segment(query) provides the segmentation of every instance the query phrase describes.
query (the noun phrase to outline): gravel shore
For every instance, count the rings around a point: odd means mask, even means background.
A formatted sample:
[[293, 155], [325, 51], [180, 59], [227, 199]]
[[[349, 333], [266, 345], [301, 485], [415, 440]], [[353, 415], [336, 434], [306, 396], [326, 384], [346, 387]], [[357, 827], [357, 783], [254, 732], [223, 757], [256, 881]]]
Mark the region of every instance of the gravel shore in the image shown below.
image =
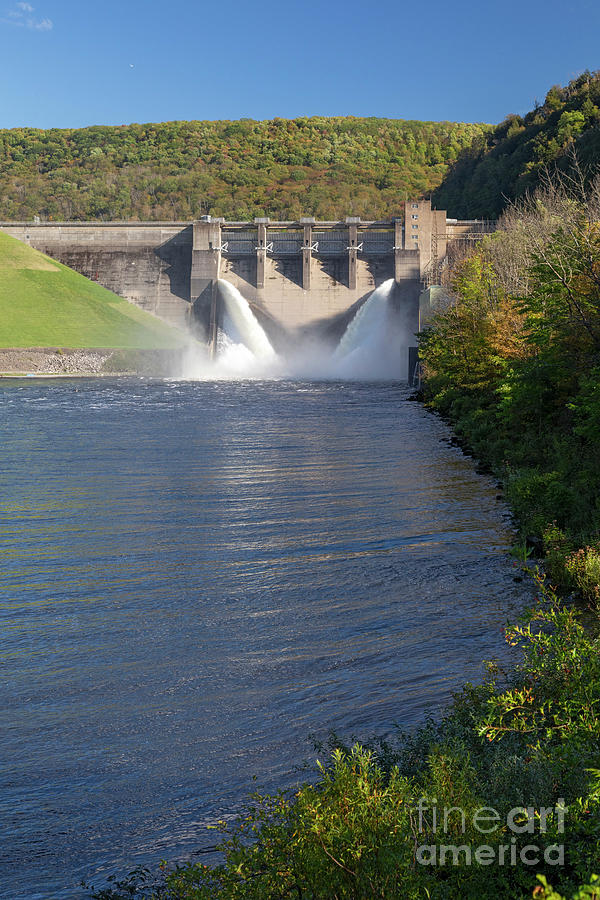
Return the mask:
[[172, 350], [67, 349], [51, 348], [0, 348], [0, 376], [37, 374], [42, 375], [67, 375], [138, 374], [164, 376], [181, 374], [181, 352]]

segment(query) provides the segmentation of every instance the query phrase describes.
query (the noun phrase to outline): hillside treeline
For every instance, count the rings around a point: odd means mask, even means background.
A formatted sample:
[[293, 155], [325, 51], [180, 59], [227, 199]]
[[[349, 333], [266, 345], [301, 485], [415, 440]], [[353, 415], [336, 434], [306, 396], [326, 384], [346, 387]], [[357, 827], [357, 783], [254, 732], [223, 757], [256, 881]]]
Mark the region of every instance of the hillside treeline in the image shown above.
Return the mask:
[[0, 220], [28, 220], [36, 215], [53, 220], [83, 220], [88, 219], [189, 220], [205, 213], [243, 220], [262, 215], [289, 220], [308, 214], [326, 220], [354, 214], [369, 218], [401, 213], [403, 199], [427, 194], [440, 183], [449, 165], [488, 126], [346, 117], [317, 117], [285, 120], [200, 121], [106, 127], [43, 130], [27, 128], [0, 130]]
[[471, 146], [463, 152], [438, 189], [433, 192], [433, 201], [440, 208], [446, 208], [457, 218], [497, 218], [509, 202], [519, 198], [539, 187], [546, 172], [557, 169], [568, 172], [574, 155], [585, 169], [591, 167], [600, 159], [600, 71], [587, 71], [565, 87], [555, 86], [548, 91], [543, 104], [538, 104], [526, 116], [510, 115], [494, 129], [480, 132]]

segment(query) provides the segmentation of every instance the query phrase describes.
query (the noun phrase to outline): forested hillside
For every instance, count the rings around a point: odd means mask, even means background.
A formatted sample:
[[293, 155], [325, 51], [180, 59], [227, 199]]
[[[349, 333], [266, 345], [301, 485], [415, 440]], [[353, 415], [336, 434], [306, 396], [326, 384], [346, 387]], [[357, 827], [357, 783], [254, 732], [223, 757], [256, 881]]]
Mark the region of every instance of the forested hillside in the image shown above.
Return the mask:
[[495, 128], [477, 135], [472, 146], [462, 153], [440, 187], [434, 191], [433, 200], [438, 207], [448, 209], [452, 215], [461, 218], [497, 218], [507, 205], [507, 201], [517, 199], [539, 186], [545, 172], [556, 168], [568, 171], [575, 156], [584, 170], [591, 167], [600, 160], [600, 71], [586, 72], [563, 88], [555, 86], [549, 90], [544, 101], [525, 116], [511, 115]]
[[0, 130], [0, 220], [27, 220], [36, 215], [53, 220], [99, 219], [186, 220], [208, 213], [238, 220], [266, 214], [273, 218], [295, 219], [304, 214], [330, 220], [350, 214], [373, 218], [401, 214], [404, 198], [431, 194], [434, 204], [459, 218], [498, 218], [509, 201], [537, 187], [547, 169], [568, 168], [574, 152], [583, 168], [600, 159], [600, 72], [585, 73], [564, 87], [551, 87], [544, 101], [525, 116], [511, 115], [495, 128], [481, 124], [441, 123], [348, 117], [317, 117], [293, 119], [177, 122], [44, 130], [28, 128]]
[[186, 220], [208, 213], [236, 220], [265, 215], [292, 220], [303, 214], [329, 220], [351, 214], [374, 218], [401, 213], [404, 198], [425, 195], [439, 185], [451, 162], [490, 127], [482, 125], [345, 117], [176, 123], [43, 130], [27, 128], [0, 131], [0, 220], [27, 220], [36, 215], [53, 220], [101, 219]]

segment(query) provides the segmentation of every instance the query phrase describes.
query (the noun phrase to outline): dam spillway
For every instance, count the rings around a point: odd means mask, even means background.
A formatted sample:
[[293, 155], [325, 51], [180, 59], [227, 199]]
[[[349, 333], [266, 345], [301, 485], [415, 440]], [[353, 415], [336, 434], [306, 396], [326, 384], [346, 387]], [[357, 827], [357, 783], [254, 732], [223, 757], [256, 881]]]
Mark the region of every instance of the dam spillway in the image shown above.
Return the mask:
[[403, 381], [407, 378], [408, 348], [411, 337], [403, 327], [403, 322], [394, 303], [395, 284], [392, 278], [376, 288], [354, 313], [338, 341], [327, 340], [317, 332], [296, 333], [296, 340], [286, 342], [276, 350], [243, 294], [227, 281], [220, 279], [217, 285], [216, 309], [218, 322], [211, 352], [200, 353], [191, 351], [187, 356], [184, 367], [185, 377], [196, 380], [255, 380], [290, 379], [303, 381], [322, 380], [351, 381]]

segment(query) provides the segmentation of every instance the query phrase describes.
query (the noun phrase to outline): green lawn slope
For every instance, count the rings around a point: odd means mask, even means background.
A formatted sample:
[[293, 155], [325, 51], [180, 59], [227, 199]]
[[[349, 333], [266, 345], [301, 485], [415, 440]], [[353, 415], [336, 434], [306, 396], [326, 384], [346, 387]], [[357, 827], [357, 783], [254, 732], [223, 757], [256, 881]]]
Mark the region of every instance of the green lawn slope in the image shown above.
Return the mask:
[[185, 336], [153, 316], [70, 269], [0, 231], [0, 348], [56, 347], [61, 348], [170, 349], [182, 346]]

